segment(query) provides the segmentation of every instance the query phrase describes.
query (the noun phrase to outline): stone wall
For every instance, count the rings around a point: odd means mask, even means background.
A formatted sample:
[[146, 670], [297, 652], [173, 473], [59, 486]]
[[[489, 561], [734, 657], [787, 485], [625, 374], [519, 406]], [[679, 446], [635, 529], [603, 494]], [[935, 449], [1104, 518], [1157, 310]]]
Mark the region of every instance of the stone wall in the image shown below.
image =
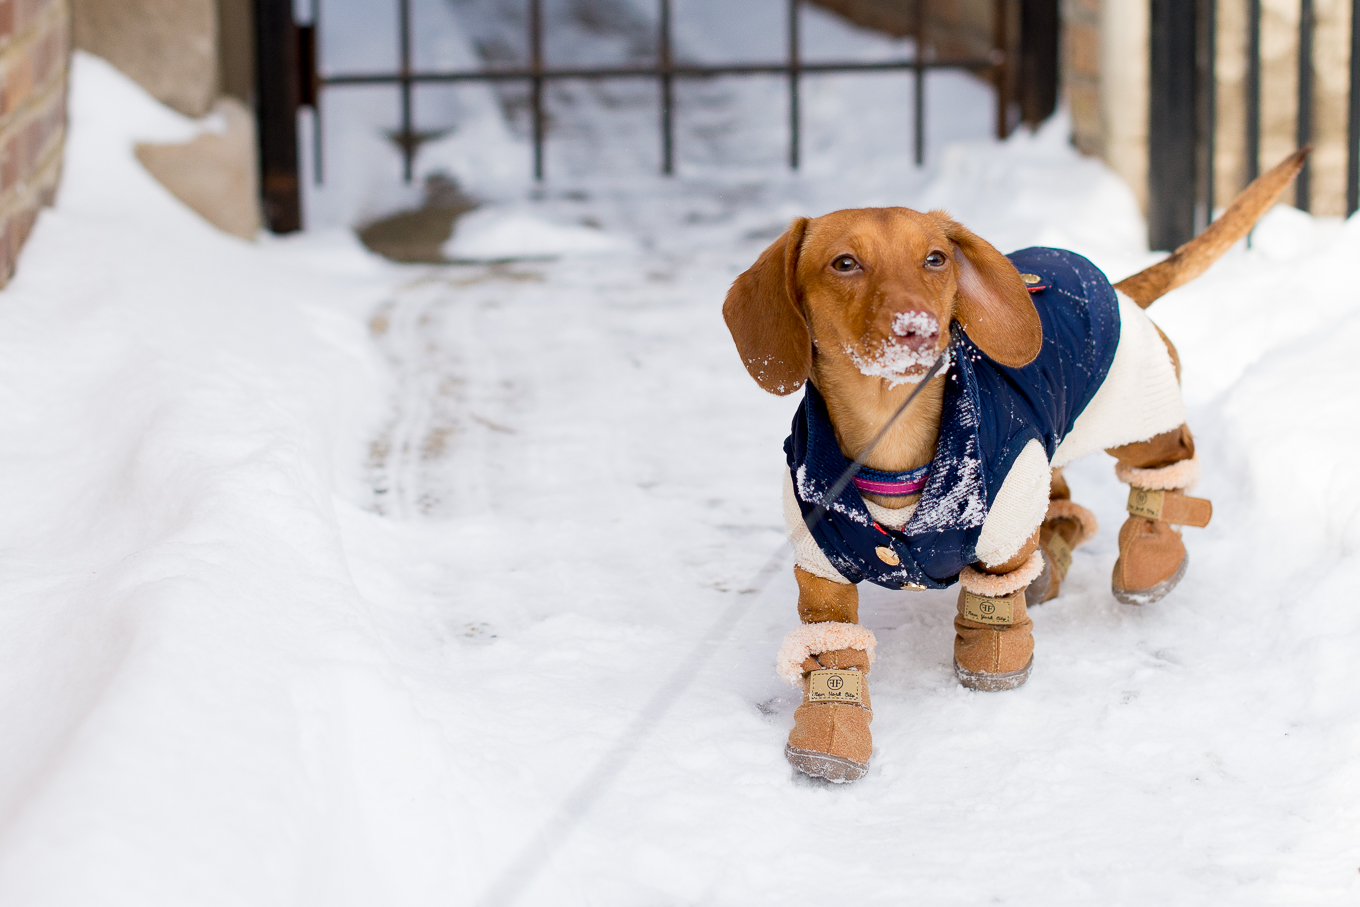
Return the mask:
[[188, 116], [199, 117], [209, 112], [218, 94], [219, 74], [218, 49], [218, 10], [216, 0], [71, 0], [74, 46], [104, 58], [162, 102]]
[[65, 0], [0, 0], [0, 285], [13, 274], [16, 258], [41, 208], [53, 200], [60, 175], [66, 116], [66, 87], [69, 52], [69, 8]]

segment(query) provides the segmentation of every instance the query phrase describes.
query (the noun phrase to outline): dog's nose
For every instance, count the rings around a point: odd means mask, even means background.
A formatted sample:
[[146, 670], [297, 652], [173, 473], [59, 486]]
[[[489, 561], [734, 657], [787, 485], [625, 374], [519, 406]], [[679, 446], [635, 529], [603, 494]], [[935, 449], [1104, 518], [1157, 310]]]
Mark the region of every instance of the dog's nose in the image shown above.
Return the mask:
[[940, 325], [935, 316], [922, 310], [909, 310], [895, 314], [892, 324], [893, 333], [910, 349], [921, 351], [931, 349], [937, 345], [940, 334]]

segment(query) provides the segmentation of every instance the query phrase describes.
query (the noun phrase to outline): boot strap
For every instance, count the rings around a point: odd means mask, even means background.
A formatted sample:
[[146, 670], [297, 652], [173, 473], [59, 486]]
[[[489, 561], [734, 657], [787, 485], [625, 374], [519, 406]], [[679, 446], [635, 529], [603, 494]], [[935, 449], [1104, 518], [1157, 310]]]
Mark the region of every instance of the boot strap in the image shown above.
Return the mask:
[[1051, 567], [1058, 582], [1064, 580], [1072, 562], [1072, 549], [1064, 536], [1055, 530], [1050, 535], [1048, 540], [1044, 545], [1045, 550], [1049, 556]]
[[1191, 497], [1174, 490], [1155, 490], [1132, 486], [1126, 508], [1131, 515], [1181, 525], [1200, 527], [1208, 526], [1212, 515], [1212, 503], [1206, 499]]

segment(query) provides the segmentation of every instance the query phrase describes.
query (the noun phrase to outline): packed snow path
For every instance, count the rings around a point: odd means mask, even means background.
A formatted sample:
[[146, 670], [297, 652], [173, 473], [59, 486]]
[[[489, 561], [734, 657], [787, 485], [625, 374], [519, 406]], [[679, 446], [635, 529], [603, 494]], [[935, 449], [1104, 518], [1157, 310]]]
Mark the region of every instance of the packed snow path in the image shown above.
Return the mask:
[[[1133, 202], [1114, 178], [1050, 133], [957, 148], [932, 172], [867, 167], [854, 187], [819, 178], [597, 185], [506, 211], [566, 226], [591, 217], [616, 250], [501, 265], [400, 269], [371, 259], [338, 233], [248, 245], [213, 234], [136, 169], [130, 142], [193, 133], [95, 60], [78, 60], [66, 183], [0, 301], [0, 453], [6, 490], [0, 530], [0, 904], [475, 904], [509, 891], [523, 904], [1343, 904], [1360, 895], [1360, 703], [1353, 686], [1360, 631], [1354, 587], [1360, 504], [1353, 452], [1360, 441], [1360, 304], [1348, 275], [1360, 247], [1360, 229], [1277, 210], [1245, 250], [1152, 310], [1178, 345], [1215, 523], [1188, 534], [1193, 569], [1173, 597], [1143, 610], [1117, 605], [1107, 590], [1124, 492], [1099, 456], [1069, 471], [1075, 495], [1100, 515], [1102, 536], [1078, 552], [1062, 598], [1035, 610], [1036, 670], [1023, 690], [993, 695], [962, 690], [950, 672], [954, 595], [864, 591], [864, 620], [876, 633], [874, 764], [865, 780], [839, 789], [798, 780], [781, 756], [797, 694], [773, 676], [773, 653], [796, 617], [790, 567], [761, 572], [781, 548], [781, 446], [796, 401], [763, 395], [743, 372], [718, 315], [724, 288], [793, 215], [864, 203], [943, 205], [1005, 250], [1036, 242], [1077, 248], [1118, 277], [1148, 262]], [[603, 759], [616, 769], [574, 801]]]

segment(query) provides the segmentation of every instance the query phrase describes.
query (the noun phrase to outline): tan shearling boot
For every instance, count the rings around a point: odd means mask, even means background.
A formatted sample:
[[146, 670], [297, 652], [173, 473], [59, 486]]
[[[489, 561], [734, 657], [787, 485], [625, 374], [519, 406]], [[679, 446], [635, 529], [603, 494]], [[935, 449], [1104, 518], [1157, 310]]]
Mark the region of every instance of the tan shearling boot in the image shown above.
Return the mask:
[[1118, 459], [1116, 476], [1131, 487], [1127, 508], [1130, 515], [1119, 532], [1119, 556], [1112, 574], [1112, 593], [1124, 604], [1148, 604], [1163, 598], [1181, 581], [1188, 564], [1188, 555], [1176, 525], [1207, 526], [1213, 512], [1209, 501], [1184, 495], [1199, 479], [1199, 465], [1189, 427], [1184, 425], [1146, 440], [1107, 451]]
[[1189, 557], [1176, 525], [1207, 526], [1212, 516], [1211, 501], [1182, 494], [1183, 490], [1193, 485], [1198, 476], [1198, 460], [1187, 460], [1157, 469], [1141, 469], [1117, 466], [1118, 476], [1131, 486], [1127, 508], [1130, 515], [1119, 533], [1119, 555], [1112, 574], [1112, 593], [1123, 604], [1143, 605], [1158, 601], [1171, 591], [1185, 575]]
[[964, 686], [981, 691], [1003, 691], [1017, 688], [1027, 681], [1033, 665], [1032, 620], [1028, 617], [1026, 607], [1026, 589], [1042, 572], [1045, 562], [1037, 549], [1023, 565], [1005, 574], [993, 575], [968, 567], [960, 576], [961, 587], [955, 624], [956, 634], [954, 649], [955, 674]]
[[795, 722], [785, 749], [786, 759], [801, 773], [838, 784], [858, 780], [867, 772], [872, 753], [872, 741], [869, 726], [873, 718], [867, 683], [875, 641], [872, 632], [856, 624], [825, 622], [802, 625], [787, 636], [778, 656], [780, 676], [803, 688], [803, 702], [795, 711]]
[[1091, 511], [1065, 498], [1050, 499], [1048, 511], [1040, 528], [1040, 548], [1044, 561], [1043, 573], [1026, 589], [1026, 604], [1032, 606], [1055, 599], [1060, 593], [1061, 586], [1071, 565], [1073, 550], [1093, 538], [1098, 530], [1097, 520]]

